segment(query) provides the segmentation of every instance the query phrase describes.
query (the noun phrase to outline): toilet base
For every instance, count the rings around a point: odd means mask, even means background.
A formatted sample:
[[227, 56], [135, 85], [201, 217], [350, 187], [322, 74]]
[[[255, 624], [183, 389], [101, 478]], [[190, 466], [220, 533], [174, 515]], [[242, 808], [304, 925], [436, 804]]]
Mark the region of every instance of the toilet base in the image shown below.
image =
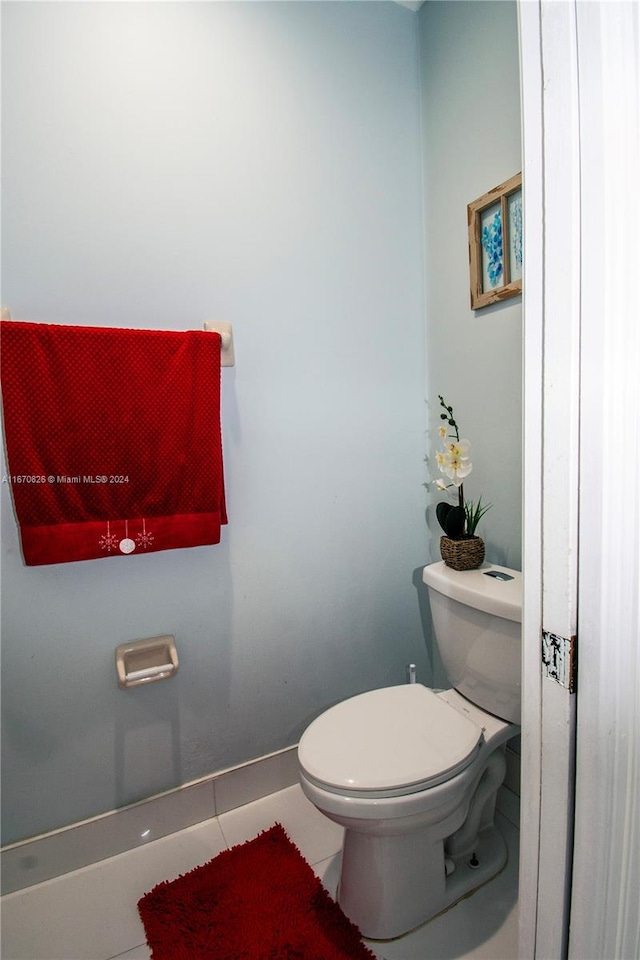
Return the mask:
[[[342, 873], [338, 889], [338, 901], [345, 914], [356, 924], [366, 939], [383, 941], [397, 939], [441, 914], [496, 876], [507, 863], [507, 845], [495, 825], [491, 824], [479, 832], [473, 855], [449, 858], [450, 875], [444, 876], [443, 841], [421, 841], [414, 832], [411, 836], [388, 838], [397, 841], [406, 841], [406, 849], [400, 849], [394, 842], [394, 859], [398, 866], [397, 870], [389, 869], [388, 851], [379, 849], [380, 837], [375, 838], [375, 852], [364, 835], [346, 831]], [[381, 855], [385, 862], [383, 871], [375, 868], [375, 862]], [[360, 869], [368, 861], [366, 873]]]
[[492, 824], [479, 832], [473, 855], [459, 858], [453, 857], [455, 869], [447, 878], [447, 904], [439, 913], [446, 911], [497, 876], [507, 864], [508, 854], [506, 842], [496, 826]]

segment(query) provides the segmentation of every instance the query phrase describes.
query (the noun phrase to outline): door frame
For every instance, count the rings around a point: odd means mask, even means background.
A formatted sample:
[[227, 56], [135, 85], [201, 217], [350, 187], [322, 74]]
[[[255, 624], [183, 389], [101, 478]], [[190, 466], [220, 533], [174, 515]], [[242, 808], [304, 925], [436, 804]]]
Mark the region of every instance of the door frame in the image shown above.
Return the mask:
[[519, 911], [520, 957], [560, 958], [566, 955], [572, 862], [576, 696], [569, 663], [577, 630], [577, 593], [580, 294], [580, 187], [577, 71], [573, 3], [521, 2], [519, 8], [523, 118], [524, 276], [523, 280], [524, 366], [524, 502], [523, 709], [520, 903], [534, 908]]
[[[640, 166], [640, 18], [637, 5], [618, 1], [589, 3], [578, 0], [519, 0], [523, 119], [524, 273], [524, 469], [523, 762], [519, 915], [521, 958], [633, 957], [640, 951], [640, 866], [631, 852], [640, 840], [635, 812], [640, 805], [640, 612], [640, 337], [635, 286], [640, 259], [638, 170]], [[625, 469], [620, 486], [609, 482], [618, 451], [625, 450]], [[617, 498], [631, 507], [623, 525], [613, 520]], [[549, 658], [544, 633], [559, 641], [560, 659]], [[580, 656], [577, 684], [568, 666], [579, 642]]]

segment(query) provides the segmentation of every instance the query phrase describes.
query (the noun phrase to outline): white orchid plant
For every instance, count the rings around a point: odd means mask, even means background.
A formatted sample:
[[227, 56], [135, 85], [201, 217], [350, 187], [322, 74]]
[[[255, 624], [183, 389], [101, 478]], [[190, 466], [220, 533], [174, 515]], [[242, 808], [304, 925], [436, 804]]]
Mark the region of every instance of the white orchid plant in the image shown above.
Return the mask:
[[447, 405], [442, 396], [439, 395], [440, 404], [444, 411], [440, 415], [440, 419], [447, 422], [439, 427], [439, 435], [443, 442], [443, 449], [436, 452], [436, 463], [441, 473], [447, 480], [440, 478], [433, 481], [439, 491], [444, 492], [453, 488], [457, 491], [457, 504], [442, 502], [436, 506], [436, 515], [443, 530], [450, 539], [465, 539], [475, 536], [476, 527], [484, 515], [490, 508], [492, 504], [483, 504], [481, 496], [476, 503], [464, 499], [463, 480], [472, 473], [471, 446], [468, 440], [460, 438], [459, 428], [455, 419], [452, 406]]

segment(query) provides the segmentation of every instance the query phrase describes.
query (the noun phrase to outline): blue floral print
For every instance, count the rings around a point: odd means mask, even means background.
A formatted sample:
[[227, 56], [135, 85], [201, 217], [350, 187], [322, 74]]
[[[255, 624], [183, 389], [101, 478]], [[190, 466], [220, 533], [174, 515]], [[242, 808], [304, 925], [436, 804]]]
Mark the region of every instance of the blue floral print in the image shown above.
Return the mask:
[[512, 234], [513, 232], [512, 244], [515, 262], [518, 268], [522, 269], [522, 201], [519, 197], [513, 201], [512, 212], [513, 221]]
[[496, 286], [503, 272], [503, 254], [502, 225], [501, 210], [495, 213], [493, 220], [490, 225], [483, 228], [481, 242], [487, 256], [487, 264], [486, 268], [489, 280], [492, 286]]

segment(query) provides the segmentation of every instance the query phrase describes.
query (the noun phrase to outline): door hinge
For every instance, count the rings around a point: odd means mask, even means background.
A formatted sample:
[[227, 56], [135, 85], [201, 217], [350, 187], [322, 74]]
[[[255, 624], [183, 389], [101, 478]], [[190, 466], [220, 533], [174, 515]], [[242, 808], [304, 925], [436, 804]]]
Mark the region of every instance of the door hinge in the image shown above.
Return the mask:
[[547, 631], [542, 630], [542, 661], [544, 675], [564, 687], [571, 693], [575, 692], [577, 684], [577, 636], [566, 638]]

